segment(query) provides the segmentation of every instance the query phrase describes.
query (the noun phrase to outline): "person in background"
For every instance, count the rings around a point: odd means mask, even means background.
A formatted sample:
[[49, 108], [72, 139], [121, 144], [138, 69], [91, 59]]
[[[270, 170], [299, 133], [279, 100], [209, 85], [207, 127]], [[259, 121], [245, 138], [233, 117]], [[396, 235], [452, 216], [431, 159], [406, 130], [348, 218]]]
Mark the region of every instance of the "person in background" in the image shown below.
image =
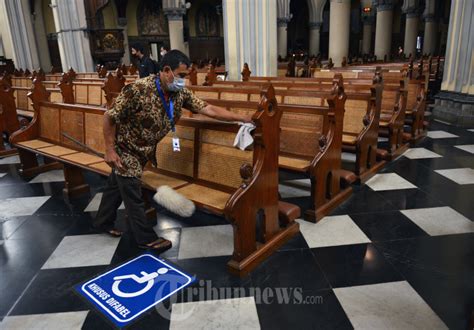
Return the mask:
[[134, 57], [138, 58], [139, 62], [138, 69], [140, 78], [143, 78], [155, 73], [155, 65], [151, 58], [147, 55], [145, 56], [144, 46], [140, 43], [136, 43], [131, 46], [131, 52]]
[[168, 51], [167, 47], [163, 46], [161, 46], [160, 51], [160, 60], [166, 55]]

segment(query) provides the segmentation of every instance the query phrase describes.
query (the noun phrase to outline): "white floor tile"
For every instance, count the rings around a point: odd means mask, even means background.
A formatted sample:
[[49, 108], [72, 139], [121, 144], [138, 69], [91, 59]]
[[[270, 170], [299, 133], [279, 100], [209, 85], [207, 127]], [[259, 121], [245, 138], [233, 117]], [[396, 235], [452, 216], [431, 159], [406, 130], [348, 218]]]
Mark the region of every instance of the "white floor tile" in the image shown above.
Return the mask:
[[429, 306], [405, 280], [400, 282], [396, 282], [341, 288], [334, 289], [335, 294], [349, 319], [355, 329], [447, 329], [446, 325], [442, 321]]
[[92, 234], [94, 235], [88, 235], [66, 236], [61, 242], [56, 249], [43, 266], [42, 269], [80, 267], [102, 265], [109, 265], [114, 254], [120, 239], [104, 235]]
[[395, 173], [388, 173], [384, 174], [377, 174], [370, 179], [366, 183], [372, 190], [377, 191], [396, 190], [405, 189], [413, 189], [417, 187], [402, 177]]
[[473, 154], [474, 154], [474, 144], [470, 144], [472, 145], [460, 145], [454, 146], [457, 148], [470, 153]]
[[457, 138], [458, 136], [445, 131], [439, 130], [437, 131], [428, 131], [427, 136], [430, 138], [434, 139], [453, 138]]
[[410, 159], [419, 159], [434, 158], [438, 158], [442, 157], [442, 156], [427, 149], [423, 148], [410, 148], [402, 155]]
[[468, 131], [473, 132], [474, 132], [474, 129], [468, 129]]
[[183, 259], [205, 257], [217, 256], [232, 255], [233, 251], [233, 230], [231, 225], [217, 225], [215, 226], [206, 226], [198, 227], [182, 228], [179, 250], [178, 259]]
[[9, 173], [0, 173], [0, 178], [2, 178]]
[[239, 329], [243, 330], [260, 329], [260, 326], [255, 301], [253, 297], [215, 300], [195, 302], [179, 303], [172, 305], [172, 310], [170, 324], [170, 330], [189, 329], [199, 330], [200, 329], [204, 330], [211, 329], [215, 330], [220, 329]]
[[[87, 207], [84, 210], [84, 212], [97, 212], [99, 208], [103, 193], [97, 193], [89, 203]], [[123, 201], [119, 208], [120, 209], [125, 209], [124, 205]]]
[[370, 243], [371, 241], [353, 221], [348, 215], [341, 215], [339, 216], [327, 216], [315, 224], [302, 220], [297, 220], [300, 225], [300, 230], [308, 245], [311, 248], [345, 245], [366, 243]]
[[355, 153], [343, 152], [342, 153], [341, 157], [342, 161], [346, 162], [355, 163], [356, 161], [356, 155]]
[[470, 184], [474, 184], [474, 169], [468, 168], [459, 168], [457, 169], [456, 169], [435, 170], [435, 172], [446, 177], [447, 178], [461, 185]]
[[38, 183], [57, 182], [61, 182], [65, 181], [64, 175], [64, 171], [62, 170], [52, 170], [54, 171], [50, 171], [42, 173], [38, 175], [29, 182], [30, 183]]
[[51, 196], [39, 196], [37, 197], [29, 197], [15, 198], [0, 200], [0, 217], [26, 216], [34, 214]]
[[20, 161], [19, 156], [15, 155], [16, 156], [12, 156], [3, 158], [0, 159], [0, 164], [15, 164], [20, 163]]
[[310, 190], [311, 188], [311, 183], [310, 179], [297, 179], [293, 180], [287, 180], [282, 183], [284, 184], [295, 187], [295, 188], [302, 189]]
[[456, 211], [449, 207], [438, 207], [434, 208], [425, 208], [419, 209], [401, 210], [402, 213], [431, 236], [457, 234], [474, 232], [474, 222], [468, 219]]
[[378, 142], [387, 142], [389, 139], [386, 137], [378, 137]]
[[0, 329], [6, 329], [4, 330], [15, 329], [43, 330], [46, 329], [50, 330], [77, 329], [81, 329], [84, 322], [89, 312], [90, 311], [79, 311], [77, 312], [51, 313], [45, 314], [24, 315], [16, 316], [7, 316], [0, 324]]
[[279, 191], [281, 198], [288, 198], [307, 197], [311, 196], [311, 193], [310, 188], [308, 188], [300, 184], [294, 180], [290, 181], [286, 181], [279, 185]]

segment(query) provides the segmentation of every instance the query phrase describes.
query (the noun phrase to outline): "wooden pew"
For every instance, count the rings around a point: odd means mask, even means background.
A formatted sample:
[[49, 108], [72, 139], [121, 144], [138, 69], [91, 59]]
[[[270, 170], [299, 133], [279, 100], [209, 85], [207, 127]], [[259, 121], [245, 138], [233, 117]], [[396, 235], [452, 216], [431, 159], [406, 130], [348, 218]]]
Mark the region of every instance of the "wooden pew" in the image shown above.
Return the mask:
[[111, 105], [114, 98], [118, 95], [125, 84], [125, 79], [122, 74], [121, 70], [116, 70], [116, 74], [114, 76], [110, 71], [104, 80], [91, 82], [79, 82], [76, 80], [71, 79], [68, 73], [64, 73], [59, 86], [62, 97], [64, 103], [77, 104], [82, 104], [96, 106], [104, 106]]
[[[384, 166], [385, 160], [376, 160], [377, 148], [377, 138], [379, 130], [379, 125], [383, 87], [381, 79], [376, 75], [374, 85], [368, 81], [358, 82], [349, 80], [351, 84], [346, 84], [346, 91], [347, 99], [345, 105], [343, 132], [342, 140], [343, 146], [343, 150], [356, 154], [356, 161], [353, 171], [358, 178], [358, 182], [365, 182], [376, 173]], [[274, 78], [275, 80], [271, 81], [276, 90], [277, 97], [281, 96], [280, 103], [285, 104], [305, 104], [293, 97], [292, 92], [297, 91], [316, 91], [320, 92], [327, 88], [332, 79], [312, 79], [310, 83], [302, 83], [311, 79], [306, 79], [296, 78], [280, 80], [280, 78]], [[243, 82], [221, 82], [214, 85], [214, 87], [227, 86], [234, 88], [260, 88], [265, 82], [254, 81], [249, 83]], [[305, 99], [307, 105], [314, 104], [314, 101], [309, 100], [312, 94], [307, 94]], [[325, 105], [324, 100], [316, 96], [316, 102], [320, 105]], [[222, 88], [221, 93], [226, 91], [225, 87]], [[295, 79], [295, 83], [291, 82]]]
[[[278, 142], [281, 113], [276, 102], [273, 89], [269, 89], [263, 92], [253, 118], [257, 127], [254, 133], [253, 151], [241, 151], [232, 147], [233, 139], [239, 128], [237, 124], [197, 118], [183, 118], [176, 124], [181, 141], [181, 153], [171, 152], [171, 136], [167, 136], [157, 146], [158, 168], [147, 167], [142, 178], [144, 186], [153, 191], [160, 185], [168, 185], [195, 202], [199, 208], [225, 217], [234, 227], [234, 253], [228, 264], [228, 271], [243, 277], [298, 232], [299, 225], [293, 220], [299, 216], [299, 208], [278, 201]], [[99, 152], [103, 152], [102, 119], [104, 108], [81, 105], [48, 102], [48, 93], [40, 81], [35, 81], [31, 96], [36, 116], [27, 128], [12, 135], [11, 142], [18, 147], [24, 175], [39, 172], [35, 153], [63, 164], [66, 183], [64, 189], [65, 195], [72, 196], [89, 190], [82, 177], [82, 169], [106, 175], [111, 171], [102, 158], [89, 154], [60, 134], [65, 132]]]
[[[341, 187], [341, 181], [351, 182], [355, 180], [354, 175], [341, 170], [342, 134], [344, 111], [344, 104], [346, 100], [341, 77], [337, 77], [334, 81], [334, 86], [327, 86], [327, 90], [318, 92], [294, 91], [286, 91], [276, 90], [276, 97], [283, 112], [283, 118], [281, 123], [280, 154], [279, 162], [280, 168], [305, 174], [311, 179], [311, 208], [305, 212], [305, 220], [315, 222], [321, 219], [348, 197], [353, 190], [349, 187]], [[224, 89], [217, 87], [204, 87], [192, 86], [191, 88], [197, 95], [213, 104], [225, 107], [233, 111], [240, 111], [245, 108], [245, 104], [256, 100], [259, 92], [255, 89]], [[327, 106], [323, 106], [322, 99], [326, 100]]]
[[[403, 139], [408, 137], [403, 133], [406, 107], [407, 91], [405, 88], [405, 80], [404, 79], [393, 80], [388, 84], [384, 83], [384, 87], [382, 95], [382, 111], [383, 115], [380, 117], [379, 132], [379, 136], [389, 138], [389, 143], [385, 150], [378, 149], [380, 159], [388, 161], [400, 155], [407, 150], [408, 146]], [[220, 82], [215, 84], [215, 86], [231, 86], [236, 87], [243, 86], [247, 87], [252, 86], [260, 86], [265, 82], [271, 82], [276, 90], [289, 90], [293, 89], [300, 90], [319, 90], [322, 86], [330, 84], [331, 78], [293, 78], [287, 79], [264, 77], [260, 81], [238, 82]], [[363, 73], [364, 78], [349, 78], [344, 80], [347, 92], [359, 89], [355, 86], [365, 86], [369, 92], [374, 76]]]

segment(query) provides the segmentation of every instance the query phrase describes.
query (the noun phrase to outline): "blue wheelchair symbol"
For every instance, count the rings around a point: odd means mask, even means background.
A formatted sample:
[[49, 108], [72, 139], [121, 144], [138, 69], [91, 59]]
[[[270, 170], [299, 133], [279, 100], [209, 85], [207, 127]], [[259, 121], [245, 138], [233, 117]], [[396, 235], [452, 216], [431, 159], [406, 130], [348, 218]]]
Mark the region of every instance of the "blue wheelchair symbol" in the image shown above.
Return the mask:
[[124, 326], [146, 311], [185, 287], [194, 281], [190, 276], [150, 254], [143, 254], [81, 285], [76, 286], [76, 290], [114, 323], [120, 327]]

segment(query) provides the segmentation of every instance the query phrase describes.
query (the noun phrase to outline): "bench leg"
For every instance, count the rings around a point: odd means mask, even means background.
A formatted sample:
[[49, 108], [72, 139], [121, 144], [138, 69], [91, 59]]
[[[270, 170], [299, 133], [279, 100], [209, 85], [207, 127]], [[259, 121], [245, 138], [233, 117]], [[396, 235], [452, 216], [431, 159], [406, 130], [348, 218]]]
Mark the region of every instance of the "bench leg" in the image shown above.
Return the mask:
[[77, 196], [81, 194], [88, 193], [90, 190], [89, 185], [85, 183], [84, 177], [81, 168], [67, 164], [64, 164], [65, 189], [63, 189], [63, 193], [66, 198], [71, 198]]
[[20, 175], [24, 177], [30, 177], [38, 174], [44, 172], [55, 169], [62, 169], [62, 164], [48, 160], [50, 162], [47, 162], [45, 157], [45, 165], [39, 165], [36, 155], [32, 152], [21, 149], [19, 149], [18, 152], [21, 164], [19, 171]]
[[[265, 259], [299, 232], [299, 224], [296, 222], [292, 222], [285, 228], [281, 229], [270, 237], [265, 237], [265, 243], [257, 242], [256, 227], [256, 220], [258, 212], [250, 208], [241, 208], [236, 216], [234, 223], [233, 221], [234, 243], [234, 252], [232, 258], [227, 264], [227, 268], [230, 273], [243, 277], [260, 264]], [[265, 214], [266, 230], [271, 230], [278, 225], [278, 212], [272, 209], [269, 214]]]

